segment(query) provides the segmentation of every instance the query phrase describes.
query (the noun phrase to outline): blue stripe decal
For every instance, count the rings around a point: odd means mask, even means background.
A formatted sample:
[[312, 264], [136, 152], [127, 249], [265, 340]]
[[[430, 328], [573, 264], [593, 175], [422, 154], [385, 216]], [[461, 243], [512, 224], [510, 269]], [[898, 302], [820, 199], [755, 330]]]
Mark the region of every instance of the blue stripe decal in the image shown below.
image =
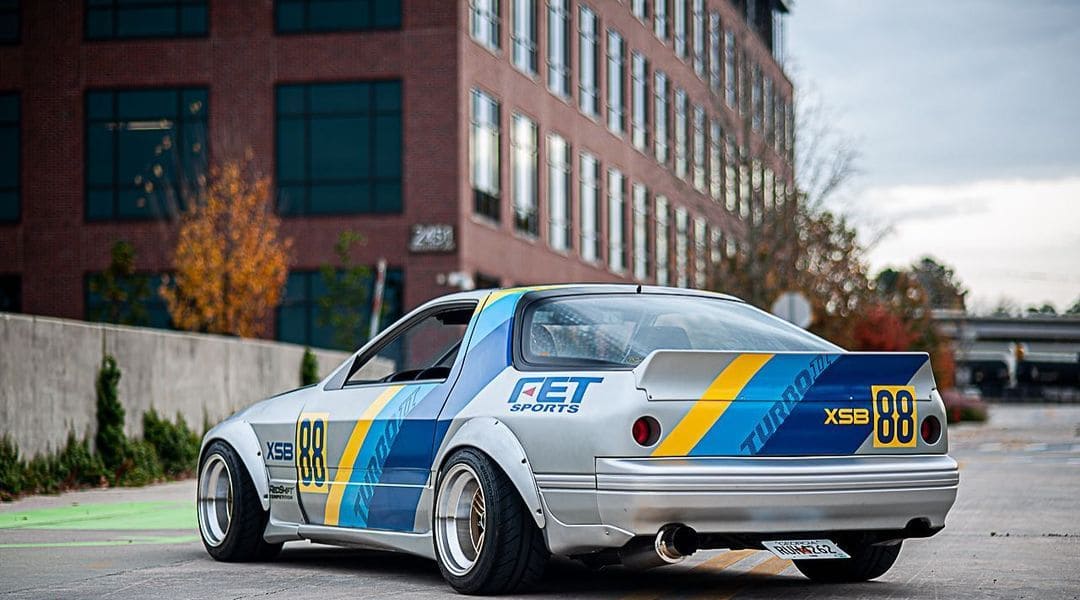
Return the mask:
[[[343, 494], [338, 524], [342, 527], [364, 528], [368, 526], [369, 510], [384, 471], [384, 467], [394, 441], [400, 432], [401, 425], [405, 418], [437, 385], [433, 384], [406, 385], [395, 394], [373, 421], [358, 455], [347, 487]], [[406, 529], [413, 529], [411, 521]]]
[[[693, 449], [689, 455], [744, 455], [752, 453], [753, 448], [744, 446], [748, 435], [754, 434], [760, 429], [761, 433], [771, 435], [778, 425], [777, 419], [782, 421], [788, 412], [773, 408], [775, 404], [785, 397], [785, 391], [790, 386], [794, 386], [799, 374], [810, 369], [820, 355], [800, 354], [777, 354], [762, 367], [746, 385], [733, 403]], [[789, 392], [789, 401], [801, 401], [801, 394], [793, 398]]]

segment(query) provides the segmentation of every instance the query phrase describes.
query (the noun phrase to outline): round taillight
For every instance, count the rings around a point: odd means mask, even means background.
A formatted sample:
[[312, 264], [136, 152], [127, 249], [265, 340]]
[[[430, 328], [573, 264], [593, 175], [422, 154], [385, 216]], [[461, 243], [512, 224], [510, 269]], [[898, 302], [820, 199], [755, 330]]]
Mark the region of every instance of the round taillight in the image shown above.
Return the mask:
[[642, 446], [650, 446], [656, 443], [660, 436], [660, 426], [656, 419], [648, 416], [644, 416], [637, 419], [632, 426], [632, 436], [636, 443]]
[[921, 436], [924, 442], [928, 444], [934, 444], [938, 442], [941, 436], [941, 424], [938, 418], [932, 415], [924, 418], [921, 425]]

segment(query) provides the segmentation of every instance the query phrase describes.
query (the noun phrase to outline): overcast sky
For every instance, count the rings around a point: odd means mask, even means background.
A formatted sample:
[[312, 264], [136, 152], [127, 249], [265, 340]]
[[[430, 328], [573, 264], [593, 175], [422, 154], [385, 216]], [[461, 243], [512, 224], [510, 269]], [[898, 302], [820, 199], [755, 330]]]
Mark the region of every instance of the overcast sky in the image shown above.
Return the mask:
[[787, 18], [787, 68], [798, 86], [818, 94], [835, 118], [836, 128], [859, 143], [862, 172], [843, 209], [857, 215], [867, 236], [887, 226], [888, 234], [871, 248], [872, 268], [906, 265], [928, 253], [955, 267], [976, 308], [988, 308], [1004, 295], [1024, 305], [1051, 301], [1061, 310], [1080, 297], [1080, 1], [1072, 0], [798, 0]]

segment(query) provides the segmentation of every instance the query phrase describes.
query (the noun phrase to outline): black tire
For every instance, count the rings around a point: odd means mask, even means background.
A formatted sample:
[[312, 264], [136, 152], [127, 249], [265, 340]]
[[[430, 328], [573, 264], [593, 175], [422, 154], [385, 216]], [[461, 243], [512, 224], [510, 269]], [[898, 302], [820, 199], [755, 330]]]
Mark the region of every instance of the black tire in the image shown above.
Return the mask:
[[[271, 544], [262, 539], [270, 515], [264, 511], [251, 478], [235, 450], [224, 441], [215, 441], [206, 449], [199, 467], [197, 510], [201, 538], [208, 553], [216, 560], [227, 562], [248, 562], [273, 560], [281, 551], [283, 543]], [[211, 539], [213, 535], [206, 532], [201, 508], [204, 470], [220, 458], [227, 467], [232, 492], [231, 499], [231, 518], [220, 542], [215, 544]]]
[[894, 564], [901, 550], [902, 542], [886, 545], [873, 545], [866, 540], [839, 544], [852, 558], [845, 559], [795, 560], [794, 564], [799, 571], [815, 582], [830, 583], [862, 582], [877, 578], [886, 573]]
[[477, 477], [484, 496], [485, 514], [484, 542], [470, 569], [463, 574], [455, 574], [449, 569], [439, 540], [434, 540], [437, 561], [443, 577], [457, 592], [472, 595], [485, 595], [502, 594], [525, 590], [534, 585], [541, 579], [550, 556], [543, 535], [511, 481], [493, 461], [481, 452], [469, 448], [456, 451], [446, 462], [439, 475], [439, 484], [436, 489], [436, 508], [433, 512], [433, 538], [437, 538], [436, 529], [438, 525], [437, 506], [446, 474], [460, 464], [467, 465]]

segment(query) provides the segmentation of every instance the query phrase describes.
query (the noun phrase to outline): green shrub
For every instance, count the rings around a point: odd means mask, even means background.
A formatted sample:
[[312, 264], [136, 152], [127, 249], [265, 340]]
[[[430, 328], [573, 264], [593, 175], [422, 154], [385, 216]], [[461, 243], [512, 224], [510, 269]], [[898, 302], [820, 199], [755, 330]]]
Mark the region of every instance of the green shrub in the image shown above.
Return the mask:
[[21, 493], [25, 485], [25, 472], [26, 466], [20, 455], [17, 444], [5, 433], [0, 439], [0, 501], [9, 501]]
[[318, 374], [318, 363], [317, 358], [310, 348], [305, 348], [300, 367], [300, 385], [305, 386], [318, 383], [319, 379]]
[[980, 405], [965, 406], [960, 410], [959, 421], [978, 422], [985, 422], [988, 418], [988, 412], [985, 404], [978, 404]]
[[156, 482], [164, 478], [162, 467], [154, 446], [145, 440], [131, 440], [127, 445], [127, 452], [117, 476], [117, 484], [127, 486], [141, 486]]
[[151, 409], [143, 415], [144, 440], [153, 447], [162, 469], [167, 476], [174, 477], [192, 473], [195, 469], [200, 446], [200, 437], [188, 427], [183, 417], [178, 412], [175, 424], [160, 417], [152, 407]]
[[97, 402], [96, 407], [98, 429], [95, 439], [96, 449], [104, 464], [110, 471], [114, 471], [120, 467], [128, 453], [126, 448], [127, 442], [124, 430], [124, 422], [125, 412], [118, 398], [118, 384], [121, 374], [114, 357], [106, 355], [103, 359], [96, 385]]
[[53, 475], [61, 489], [86, 486], [100, 486], [107, 477], [107, 472], [99, 454], [95, 454], [90, 451], [89, 444], [85, 438], [81, 440], [76, 439], [74, 431], [69, 431], [68, 439], [65, 446], [56, 457]]

